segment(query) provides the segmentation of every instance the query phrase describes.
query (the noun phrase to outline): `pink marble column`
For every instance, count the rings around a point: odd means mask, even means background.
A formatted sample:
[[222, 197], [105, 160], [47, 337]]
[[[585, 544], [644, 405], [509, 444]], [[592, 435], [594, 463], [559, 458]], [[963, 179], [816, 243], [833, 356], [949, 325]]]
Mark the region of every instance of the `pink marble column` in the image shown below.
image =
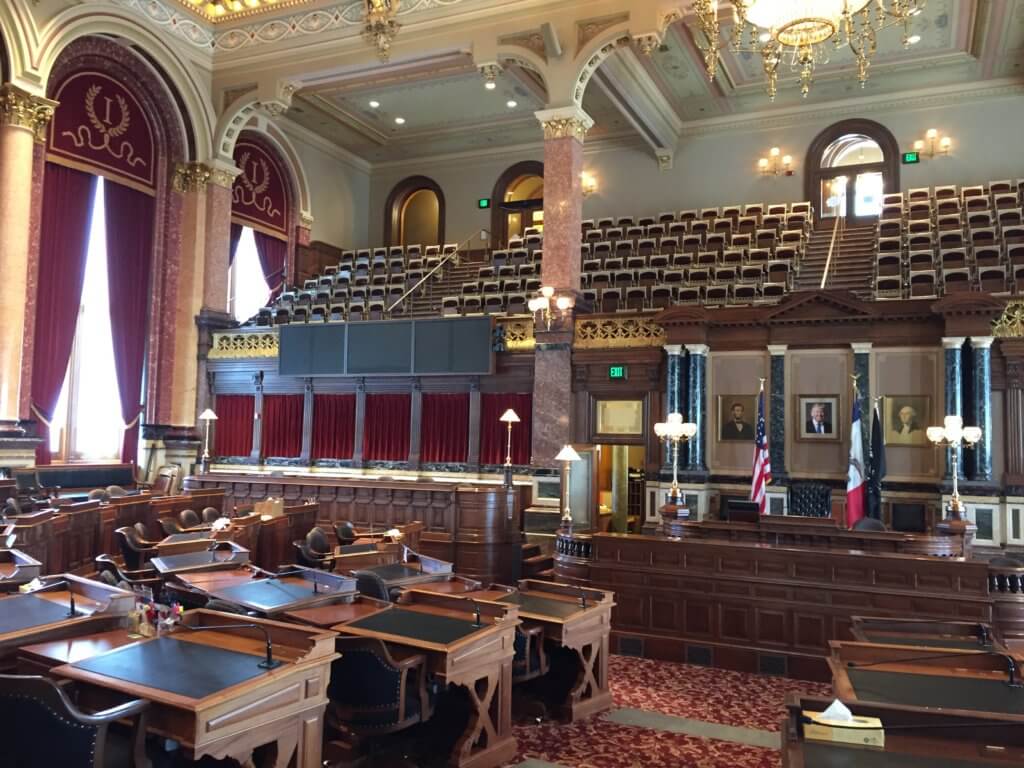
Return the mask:
[[16, 426], [21, 417], [23, 360], [26, 306], [33, 221], [38, 225], [38, 218], [32, 216], [32, 186], [35, 143], [42, 140], [56, 103], [29, 93], [9, 83], [0, 86], [0, 277], [0, 418], [0, 425]]
[[[571, 294], [578, 297], [580, 290], [580, 238], [582, 211], [581, 173], [583, 169], [583, 139], [593, 121], [579, 108], [547, 110], [536, 113], [544, 129], [545, 141], [544, 166], [544, 254], [541, 270], [541, 284], [555, 288], [556, 295]], [[573, 312], [556, 316], [550, 327], [539, 324], [535, 327], [535, 339], [532, 438], [532, 464], [541, 467], [555, 467], [554, 457], [565, 444], [572, 442], [572, 344], [574, 332]]]
[[206, 222], [203, 308], [220, 312], [228, 312], [228, 272], [230, 264], [230, 237], [232, 198], [231, 188], [237, 169], [210, 168], [209, 182], [206, 186]]

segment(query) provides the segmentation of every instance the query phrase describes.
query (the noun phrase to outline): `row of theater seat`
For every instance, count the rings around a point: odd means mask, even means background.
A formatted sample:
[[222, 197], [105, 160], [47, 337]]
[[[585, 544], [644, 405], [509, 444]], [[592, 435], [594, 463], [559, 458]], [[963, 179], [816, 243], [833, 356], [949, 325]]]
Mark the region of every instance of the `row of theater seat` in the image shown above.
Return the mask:
[[1023, 188], [1013, 181], [994, 181], [984, 185], [965, 186], [945, 185], [884, 195], [876, 233], [875, 296], [880, 299], [933, 297], [955, 291], [978, 290], [993, 293], [1020, 292], [1024, 285], [1024, 222], [1021, 210]]

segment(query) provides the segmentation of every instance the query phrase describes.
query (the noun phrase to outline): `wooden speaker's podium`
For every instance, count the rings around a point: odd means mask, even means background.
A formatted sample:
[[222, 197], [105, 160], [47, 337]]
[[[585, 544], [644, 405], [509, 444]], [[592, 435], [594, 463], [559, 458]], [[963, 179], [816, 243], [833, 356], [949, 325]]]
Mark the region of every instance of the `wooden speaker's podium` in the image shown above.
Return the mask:
[[671, 499], [658, 510], [662, 520], [661, 535], [672, 538], [682, 538], [685, 534], [685, 528], [684, 523], [688, 522], [691, 518], [689, 509], [681, 498], [674, 503]]

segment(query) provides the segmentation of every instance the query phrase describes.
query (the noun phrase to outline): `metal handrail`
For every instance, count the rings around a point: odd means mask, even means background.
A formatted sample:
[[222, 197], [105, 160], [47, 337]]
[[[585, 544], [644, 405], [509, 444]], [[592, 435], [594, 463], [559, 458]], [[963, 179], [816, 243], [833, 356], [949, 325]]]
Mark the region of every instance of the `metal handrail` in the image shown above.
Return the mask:
[[[441, 261], [410, 288], [405, 291], [394, 303], [387, 308], [387, 313], [391, 312], [417, 290], [420, 286], [452, 260], [456, 260], [463, 245], [468, 245], [478, 234], [474, 234], [457, 244], [454, 250], [448, 253]], [[486, 230], [481, 229], [478, 232], [482, 235]]]
[[825, 289], [827, 283], [837, 235], [845, 224], [845, 217], [837, 217], [834, 227], [827, 258], [820, 285], [820, 289]]

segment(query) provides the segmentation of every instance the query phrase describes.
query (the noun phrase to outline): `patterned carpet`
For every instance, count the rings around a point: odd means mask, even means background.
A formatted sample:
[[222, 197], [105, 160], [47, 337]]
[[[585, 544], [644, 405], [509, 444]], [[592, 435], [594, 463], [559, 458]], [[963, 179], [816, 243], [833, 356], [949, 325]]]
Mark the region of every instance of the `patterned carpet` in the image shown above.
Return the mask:
[[785, 696], [791, 690], [827, 696], [831, 688], [824, 684], [733, 672], [683, 664], [612, 655], [610, 662], [611, 685], [616, 707], [640, 720], [648, 712], [654, 727], [633, 726], [610, 721], [606, 713], [572, 725], [545, 724], [516, 726], [519, 753], [514, 765], [538, 766], [546, 763], [571, 768], [778, 768], [781, 755], [777, 749], [665, 730], [658, 726], [667, 721], [677, 721], [694, 731], [711, 722], [707, 729], [719, 734], [725, 725], [777, 733], [784, 711]]

